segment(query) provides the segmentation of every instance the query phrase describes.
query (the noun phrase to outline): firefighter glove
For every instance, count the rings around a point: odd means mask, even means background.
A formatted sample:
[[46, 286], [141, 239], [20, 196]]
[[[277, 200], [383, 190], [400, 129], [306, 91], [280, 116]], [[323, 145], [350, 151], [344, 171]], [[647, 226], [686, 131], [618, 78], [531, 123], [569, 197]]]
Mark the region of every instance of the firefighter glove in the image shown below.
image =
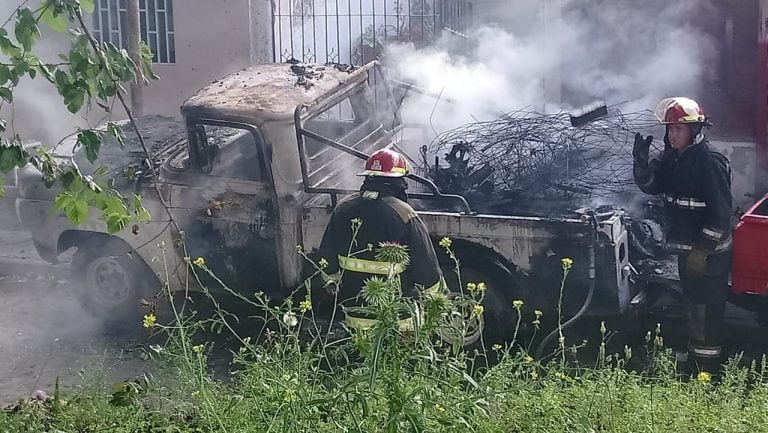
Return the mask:
[[698, 248], [694, 248], [688, 255], [686, 258], [686, 270], [689, 275], [693, 277], [702, 277], [706, 269], [707, 261], [707, 253], [702, 249]]
[[640, 133], [636, 133], [635, 138], [633, 150], [633, 154], [634, 160], [636, 165], [647, 166], [649, 157], [649, 152], [650, 146], [653, 140], [653, 136], [648, 136], [644, 138]]

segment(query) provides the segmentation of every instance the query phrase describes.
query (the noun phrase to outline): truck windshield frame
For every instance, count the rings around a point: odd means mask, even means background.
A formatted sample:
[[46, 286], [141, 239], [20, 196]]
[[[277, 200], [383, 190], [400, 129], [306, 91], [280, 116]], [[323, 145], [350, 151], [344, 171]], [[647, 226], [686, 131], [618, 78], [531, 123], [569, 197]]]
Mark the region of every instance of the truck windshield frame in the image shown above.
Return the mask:
[[217, 174], [213, 174], [216, 152], [221, 149], [214, 144], [210, 144], [205, 130], [205, 126], [242, 130], [250, 134], [254, 141], [256, 155], [258, 162], [257, 172], [260, 174], [257, 179], [252, 179], [237, 177], [231, 178], [255, 182], [263, 182], [272, 183], [272, 176], [269, 152], [264, 145], [264, 137], [258, 128], [250, 124], [239, 122], [206, 118], [195, 118], [186, 121], [190, 158], [193, 169], [198, 172], [220, 177], [228, 177]]
[[[368, 80], [355, 80], [350, 84], [310, 105], [298, 105], [294, 112], [294, 118], [303, 188], [306, 193], [329, 193], [334, 206], [339, 194], [354, 194], [359, 190], [351, 188], [319, 186], [323, 183], [331, 180], [335, 181], [344, 176], [342, 172], [348, 165], [333, 164], [346, 154], [365, 161], [372, 151], [391, 147], [397, 149], [396, 139], [405, 127], [401, 120], [398, 105], [395, 101], [390, 83], [382, 76], [379, 64], [375, 63], [366, 68], [368, 75]], [[306, 127], [308, 123], [342, 104], [348, 100], [355, 118], [351, 120], [355, 128], [339, 140], [334, 139]], [[425, 199], [447, 199], [458, 202], [464, 213], [474, 214], [463, 196], [442, 194], [432, 180], [411, 173], [408, 178], [427, 187], [430, 193], [409, 193], [409, 197]], [[344, 143], [355, 132], [368, 123], [379, 126], [351, 143]], [[311, 170], [310, 166], [316, 158], [333, 149], [340, 151], [336, 157], [319, 162], [320, 168]], [[314, 153], [310, 152], [307, 139], [327, 147]], [[378, 101], [386, 104], [384, 110], [379, 108]], [[321, 176], [321, 181], [315, 183], [312, 178]]]

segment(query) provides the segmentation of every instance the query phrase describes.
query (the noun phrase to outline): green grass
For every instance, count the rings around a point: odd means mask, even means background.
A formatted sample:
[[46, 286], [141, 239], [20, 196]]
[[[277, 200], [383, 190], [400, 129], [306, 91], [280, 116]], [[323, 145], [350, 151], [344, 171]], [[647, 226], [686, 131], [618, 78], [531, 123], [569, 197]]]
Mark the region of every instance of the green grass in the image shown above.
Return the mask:
[[[308, 291], [300, 295], [302, 303], [288, 300], [276, 308], [261, 294], [240, 297], [266, 325], [249, 339], [239, 334], [236, 318], [214, 303], [215, 313], [209, 318], [198, 318], [189, 311], [176, 310], [173, 325], [145, 324], [155, 332], [167, 333], [168, 343], [151, 351], [158, 373], [154, 378], [144, 377], [112, 388], [90, 387], [71, 395], [55, 396], [46, 402], [26, 402], [0, 414], [1, 432], [490, 432], [743, 432], [768, 431], [768, 378], [764, 377], [766, 361], [741, 368], [737, 359], [727, 364], [718, 384], [703, 376], [682, 380], [675, 376], [671, 353], [663, 349], [659, 332], [647, 341], [648, 364], [641, 372], [626, 368], [632, 351], [611, 355], [600, 350], [595, 369], [576, 368], [566, 360], [578, 349], [563, 341], [547, 365], [534, 360], [518, 345], [486, 347], [499, 361], [488, 368], [484, 357], [443, 342], [435, 335], [442, 319], [459, 308], [441, 292], [424, 294], [420, 303], [402, 297], [396, 278], [372, 281], [361, 291], [368, 304], [367, 311], [381, 320], [369, 331], [349, 331], [342, 339], [315, 320]], [[234, 368], [228, 381], [215, 380], [206, 360], [215, 348], [211, 332], [232, 334], [239, 343], [232, 353]], [[398, 330], [398, 313], [406, 310], [419, 319], [414, 330], [405, 332]], [[462, 308], [479, 311], [473, 307], [483, 300], [482, 291], [472, 290]], [[196, 268], [206, 271], [203, 261]], [[526, 306], [516, 303], [518, 311]]]

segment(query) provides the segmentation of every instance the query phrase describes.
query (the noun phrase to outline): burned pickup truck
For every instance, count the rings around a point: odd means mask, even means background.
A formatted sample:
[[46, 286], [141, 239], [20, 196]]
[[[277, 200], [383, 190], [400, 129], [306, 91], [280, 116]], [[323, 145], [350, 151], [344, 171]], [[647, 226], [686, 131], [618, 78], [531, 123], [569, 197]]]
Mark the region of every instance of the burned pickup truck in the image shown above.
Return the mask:
[[[119, 187], [142, 195], [153, 220], [112, 236], [106, 233], [103, 222], [94, 217], [77, 227], [51, 209], [57, 191], [44, 188], [36, 169], [28, 167], [19, 172], [18, 216], [33, 236], [40, 256], [54, 263], [67, 251], [75, 248], [72, 273], [84, 307], [104, 318], [113, 318], [134, 312], [140, 298], [153, 295], [166, 277], [173, 289], [195, 288], [184, 257], [203, 257], [207, 265], [233, 290], [288, 293], [301, 283], [306, 265], [296, 249], [299, 244], [309, 251], [318, 246], [328, 218], [339, 198], [357, 192], [360, 180], [354, 176], [365, 158], [374, 150], [393, 147], [416, 159], [423, 143], [411, 142], [392, 85], [376, 62], [356, 69], [335, 65], [266, 64], [252, 67], [213, 82], [186, 101], [181, 108], [183, 122], [156, 118], [141, 126], [150, 144], [159, 189], [182, 233], [177, 232], [161, 206], [137, 146], [127, 143], [127, 150], [105, 156]], [[626, 311], [632, 298], [626, 222], [620, 211], [583, 209], [563, 215], [531, 216], [476, 214], [461, 196], [442, 193], [430, 179], [411, 174], [409, 195], [436, 242], [448, 236], [462, 264], [465, 281], [484, 281], [488, 288], [483, 331], [501, 339], [513, 330], [512, 300], [524, 299], [530, 310], [556, 311], [564, 257], [575, 262], [565, 286], [565, 311], [572, 314], [588, 303], [588, 314], [615, 315]], [[94, 170], [67, 142], [56, 151], [59, 158], [75, 158], [83, 171]], [[449, 277], [453, 265], [437, 246]]]

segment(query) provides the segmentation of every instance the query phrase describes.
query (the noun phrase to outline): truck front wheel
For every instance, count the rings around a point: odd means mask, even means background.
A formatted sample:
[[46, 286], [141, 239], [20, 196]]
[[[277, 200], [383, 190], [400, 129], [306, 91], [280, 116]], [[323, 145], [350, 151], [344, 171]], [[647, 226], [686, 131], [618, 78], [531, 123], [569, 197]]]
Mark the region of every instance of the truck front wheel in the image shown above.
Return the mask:
[[127, 244], [114, 240], [92, 239], [79, 246], [72, 262], [72, 281], [75, 285], [81, 306], [89, 313], [104, 320], [109, 324], [124, 323], [128, 321], [141, 322], [141, 299], [151, 297], [158, 289], [157, 279], [151, 270], [132, 250]]

